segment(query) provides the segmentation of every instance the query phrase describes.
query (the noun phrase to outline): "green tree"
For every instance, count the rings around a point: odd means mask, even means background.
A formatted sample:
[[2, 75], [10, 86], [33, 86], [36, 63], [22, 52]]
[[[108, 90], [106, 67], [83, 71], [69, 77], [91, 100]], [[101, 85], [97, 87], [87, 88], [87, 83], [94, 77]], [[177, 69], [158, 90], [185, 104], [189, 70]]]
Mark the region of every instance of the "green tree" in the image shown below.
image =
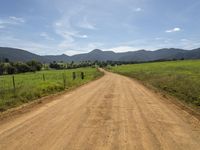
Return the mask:
[[26, 65], [28, 64], [18, 62], [18, 63], [15, 64], [16, 69], [17, 71], [17, 73], [21, 73], [30, 72], [31, 70], [30, 66]]
[[31, 71], [40, 71], [42, 68], [42, 63], [32, 60], [33, 61], [30, 61], [26, 63], [31, 69]]
[[10, 64], [7, 64], [5, 69], [6, 69], [7, 74], [14, 74], [16, 72], [16, 68]]

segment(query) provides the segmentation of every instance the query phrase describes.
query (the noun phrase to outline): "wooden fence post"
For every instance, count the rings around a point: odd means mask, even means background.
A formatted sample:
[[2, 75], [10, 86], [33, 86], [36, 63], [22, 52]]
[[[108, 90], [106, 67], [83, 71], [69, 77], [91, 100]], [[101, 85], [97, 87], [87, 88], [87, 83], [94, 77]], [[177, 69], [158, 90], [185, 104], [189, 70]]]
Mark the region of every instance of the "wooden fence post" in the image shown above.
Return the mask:
[[66, 75], [67, 74], [63, 73], [63, 83], [65, 89], [66, 87]]
[[15, 78], [13, 74], [12, 78], [13, 88], [15, 94], [16, 87], [15, 82]]
[[73, 80], [77, 79], [76, 78], [76, 73], [74, 72], [73, 71], [72, 76]]
[[81, 72], [81, 78], [83, 81], [84, 77], [84, 72]]

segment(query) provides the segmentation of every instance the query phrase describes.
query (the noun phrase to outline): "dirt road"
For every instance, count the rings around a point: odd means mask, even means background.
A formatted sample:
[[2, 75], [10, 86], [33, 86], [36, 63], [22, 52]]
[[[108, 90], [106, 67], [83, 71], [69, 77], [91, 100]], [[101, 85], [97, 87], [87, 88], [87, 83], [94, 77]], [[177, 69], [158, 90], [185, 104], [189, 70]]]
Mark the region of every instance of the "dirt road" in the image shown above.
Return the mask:
[[111, 73], [106, 72], [104, 77], [81, 87], [73, 91], [63, 95], [38, 108], [7, 121], [0, 121], [0, 150], [38, 150], [42, 149], [47, 150], [103, 150], [107, 150], [130, 149], [128, 150], [141, 149], [151, 150], [167, 149], [171, 150], [175, 149], [196, 150], [200, 149], [200, 125], [198, 120], [180, 108], [145, 87], [139, 83], [126, 77]]

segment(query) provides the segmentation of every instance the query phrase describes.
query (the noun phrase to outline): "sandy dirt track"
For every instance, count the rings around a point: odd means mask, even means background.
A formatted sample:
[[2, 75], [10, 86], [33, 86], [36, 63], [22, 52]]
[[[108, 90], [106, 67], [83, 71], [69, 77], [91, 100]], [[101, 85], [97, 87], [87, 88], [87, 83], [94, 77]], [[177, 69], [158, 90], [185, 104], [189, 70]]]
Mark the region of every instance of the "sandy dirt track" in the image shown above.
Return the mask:
[[48, 150], [111, 150], [126, 149], [130, 150], [139, 149], [153, 150], [166, 149], [171, 150], [175, 149], [196, 150], [200, 149], [200, 126], [199, 121], [176, 105], [158, 95], [142, 85], [138, 82], [123, 76], [111, 73], [105, 72], [105, 76], [97, 80], [83, 86], [73, 91], [60, 96], [54, 99], [50, 102], [38, 108], [14, 118], [6, 121], [0, 121], [0, 150]]

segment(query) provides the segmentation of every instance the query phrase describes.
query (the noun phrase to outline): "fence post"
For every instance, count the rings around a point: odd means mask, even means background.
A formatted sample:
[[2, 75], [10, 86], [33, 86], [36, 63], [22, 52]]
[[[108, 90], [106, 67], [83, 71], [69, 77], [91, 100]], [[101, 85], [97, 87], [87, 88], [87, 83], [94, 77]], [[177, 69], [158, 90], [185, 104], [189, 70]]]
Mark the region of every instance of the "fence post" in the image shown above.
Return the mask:
[[45, 81], [45, 75], [43, 73], [43, 81]]
[[84, 72], [81, 72], [81, 78], [83, 81], [84, 77]]
[[65, 89], [66, 87], [66, 75], [67, 74], [63, 73], [63, 83]]
[[77, 79], [76, 78], [76, 73], [74, 72], [73, 71], [72, 76], [73, 80]]
[[15, 78], [13, 74], [12, 79], [14, 92], [15, 94], [16, 87], [15, 82]]

